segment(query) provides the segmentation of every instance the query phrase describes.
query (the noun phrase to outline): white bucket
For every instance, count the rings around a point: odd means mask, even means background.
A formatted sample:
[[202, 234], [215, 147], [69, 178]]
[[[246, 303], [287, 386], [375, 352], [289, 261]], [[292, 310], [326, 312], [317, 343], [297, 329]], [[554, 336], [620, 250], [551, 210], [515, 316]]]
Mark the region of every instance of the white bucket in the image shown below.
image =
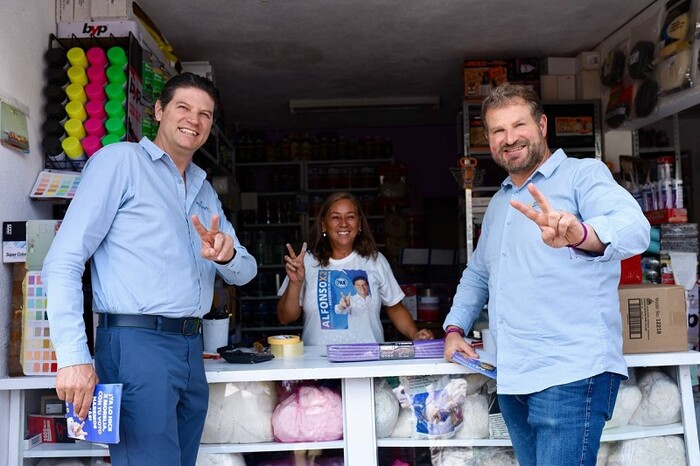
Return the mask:
[[223, 347], [228, 345], [229, 329], [229, 317], [222, 319], [202, 319], [203, 331], [203, 346], [204, 352], [216, 353], [218, 348]]

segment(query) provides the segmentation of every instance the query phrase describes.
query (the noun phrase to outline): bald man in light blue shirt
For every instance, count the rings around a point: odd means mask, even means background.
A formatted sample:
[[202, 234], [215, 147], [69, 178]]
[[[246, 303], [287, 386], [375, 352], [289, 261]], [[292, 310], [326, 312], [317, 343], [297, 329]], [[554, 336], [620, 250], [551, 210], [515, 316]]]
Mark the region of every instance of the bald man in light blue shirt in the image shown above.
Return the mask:
[[505, 84], [495, 89], [483, 103], [482, 116], [493, 159], [510, 174], [487, 207], [478, 244], [463, 274], [444, 324], [446, 335], [445, 356], [449, 361], [456, 350], [470, 357], [478, 357], [461, 336], [470, 329], [488, 300], [489, 328], [496, 342], [498, 398], [520, 465], [594, 465], [605, 420], [611, 416], [620, 380], [628, 375], [622, 352], [622, 330], [618, 293], [621, 260], [644, 252], [649, 245], [650, 225], [634, 198], [615, 182], [607, 166], [598, 160], [569, 158], [561, 149], [551, 154], [546, 143], [547, 120], [536, 93], [522, 86]]

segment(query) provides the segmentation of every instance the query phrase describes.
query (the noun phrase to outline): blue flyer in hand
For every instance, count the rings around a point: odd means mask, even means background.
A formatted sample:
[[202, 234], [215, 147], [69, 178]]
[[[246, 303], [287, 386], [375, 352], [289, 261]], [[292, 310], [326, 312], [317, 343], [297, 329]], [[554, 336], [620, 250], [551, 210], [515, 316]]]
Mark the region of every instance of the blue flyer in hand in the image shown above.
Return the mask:
[[67, 428], [69, 437], [92, 442], [119, 444], [119, 430], [120, 408], [122, 393], [122, 384], [96, 384], [93, 399], [87, 418], [81, 422], [75, 413], [73, 403], [67, 403]]
[[495, 360], [495, 357], [489, 353], [479, 349], [475, 349], [475, 350], [481, 359], [473, 359], [468, 357], [462, 353], [458, 352], [455, 352], [452, 358], [454, 362], [469, 368], [490, 378], [495, 379], [497, 378], [497, 372]]

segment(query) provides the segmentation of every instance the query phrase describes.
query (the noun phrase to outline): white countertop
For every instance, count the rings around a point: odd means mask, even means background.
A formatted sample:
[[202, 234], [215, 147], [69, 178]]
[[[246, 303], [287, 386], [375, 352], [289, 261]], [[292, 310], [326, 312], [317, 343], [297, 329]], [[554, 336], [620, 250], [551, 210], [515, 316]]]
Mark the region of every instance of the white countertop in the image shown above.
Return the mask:
[[[323, 356], [323, 347], [306, 346], [303, 356], [283, 359], [277, 358], [259, 364], [232, 364], [222, 360], [205, 360], [207, 379], [210, 383], [245, 381], [263, 381], [344, 378], [356, 378], [415, 375], [471, 373], [469, 369], [455, 363], [448, 363], [443, 358], [372, 361], [333, 363]], [[700, 363], [700, 353], [692, 350], [687, 352], [628, 354], [625, 358], [629, 367], [695, 365]], [[29, 376], [0, 378], [0, 390], [48, 388], [55, 388], [55, 376]]]

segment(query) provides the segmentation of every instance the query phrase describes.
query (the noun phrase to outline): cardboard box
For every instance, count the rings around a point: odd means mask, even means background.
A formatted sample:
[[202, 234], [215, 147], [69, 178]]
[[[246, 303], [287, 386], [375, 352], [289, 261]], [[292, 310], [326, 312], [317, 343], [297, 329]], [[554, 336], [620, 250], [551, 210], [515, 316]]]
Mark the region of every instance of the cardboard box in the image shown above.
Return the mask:
[[601, 99], [601, 87], [600, 74], [599, 70], [582, 70], [576, 73], [576, 99], [581, 100], [586, 100]]
[[683, 208], [672, 208], [670, 209], [663, 209], [648, 211], [644, 211], [644, 213], [651, 225], [657, 225], [665, 223], [688, 223], [688, 216], [687, 209]]
[[43, 443], [74, 443], [74, 439], [68, 437], [67, 430], [67, 420], [64, 415], [46, 416], [42, 415], [28, 414], [28, 428], [30, 436], [41, 434], [41, 439]]
[[576, 60], [575, 68], [576, 73], [586, 70], [599, 70], [601, 67], [600, 51], [583, 51], [577, 55]]
[[683, 351], [687, 351], [687, 319], [684, 287], [673, 285], [643, 284], [641, 285], [620, 285], [619, 290], [620, 308], [622, 317], [623, 335], [623, 350], [624, 354]]
[[128, 19], [132, 18], [133, 5], [133, 0], [91, 0], [90, 13], [93, 20], [114, 19]]
[[206, 78], [210, 80], [215, 83], [213, 67], [211, 65], [208, 61], [181, 61], [182, 68], [182, 72], [190, 72]]
[[25, 262], [27, 252], [26, 221], [13, 221], [9, 222], [3, 222], [2, 243], [3, 262], [8, 263]]
[[23, 443], [24, 450], [28, 450], [37, 446], [41, 444], [42, 442], [42, 434], [36, 434], [34, 435], [29, 435], [25, 436]]
[[73, 21], [74, 9], [73, 0], [56, 0], [56, 22], [67, 21]]
[[104, 37], [109, 38], [110, 36], [119, 37], [128, 37], [129, 33], [133, 34], [137, 40], [141, 41], [141, 33], [136, 21], [71, 21], [63, 22], [57, 23], [57, 38], [70, 38], [74, 36], [78, 38], [97, 38]]
[[72, 21], [91, 21], [91, 0], [73, 0], [74, 5], [73, 10], [73, 17]]
[[566, 74], [557, 75], [557, 94], [558, 100], [574, 100], [576, 96], [576, 90], [575, 77], [572, 73], [571, 75]]
[[573, 57], [547, 57], [542, 62], [542, 75], [575, 75], [576, 71], [576, 59]]
[[558, 77], [555, 75], [543, 75], [540, 77], [541, 93], [541, 100], [558, 100]]
[[64, 415], [66, 411], [66, 405], [64, 401], [60, 400], [57, 396], [53, 395], [41, 396], [41, 414], [46, 416], [47, 415]]

